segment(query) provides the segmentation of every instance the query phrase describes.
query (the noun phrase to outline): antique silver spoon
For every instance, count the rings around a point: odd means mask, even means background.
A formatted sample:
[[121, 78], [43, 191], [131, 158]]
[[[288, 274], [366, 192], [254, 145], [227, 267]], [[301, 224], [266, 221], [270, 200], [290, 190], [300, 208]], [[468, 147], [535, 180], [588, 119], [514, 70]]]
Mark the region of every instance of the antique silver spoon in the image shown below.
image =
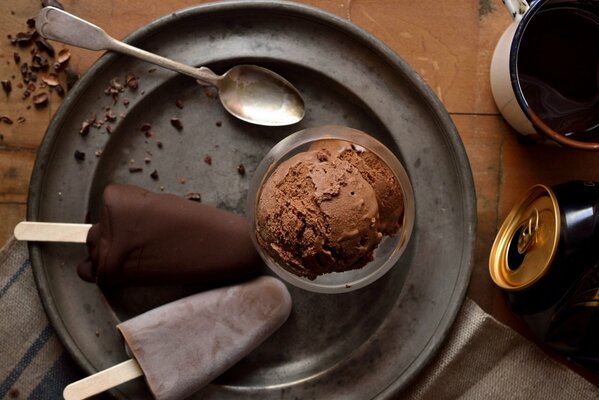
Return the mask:
[[305, 111], [303, 99], [295, 87], [279, 75], [267, 69], [253, 65], [236, 65], [220, 77], [205, 66], [198, 68], [179, 63], [132, 46], [112, 38], [102, 29], [80, 18], [54, 7], [44, 7], [36, 19], [36, 29], [43, 37], [90, 50], [110, 50], [131, 56], [162, 67], [193, 77], [201, 83], [215, 86], [218, 90], [221, 103], [228, 112], [239, 119], [258, 125], [273, 126], [293, 125], [304, 117]]

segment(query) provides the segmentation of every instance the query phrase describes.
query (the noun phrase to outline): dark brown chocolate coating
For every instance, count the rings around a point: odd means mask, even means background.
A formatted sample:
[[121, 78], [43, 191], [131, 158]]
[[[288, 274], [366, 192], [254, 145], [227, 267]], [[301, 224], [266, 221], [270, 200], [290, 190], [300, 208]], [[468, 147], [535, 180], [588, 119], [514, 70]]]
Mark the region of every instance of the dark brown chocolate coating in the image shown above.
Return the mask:
[[248, 224], [245, 218], [226, 211], [169, 194], [156, 194], [135, 186], [113, 184], [106, 187], [103, 196], [103, 205], [100, 222], [93, 225], [88, 234], [87, 241], [89, 258], [77, 266], [78, 274], [82, 279], [104, 285], [133, 285], [212, 283], [244, 279], [260, 271], [263, 264], [251, 241]]

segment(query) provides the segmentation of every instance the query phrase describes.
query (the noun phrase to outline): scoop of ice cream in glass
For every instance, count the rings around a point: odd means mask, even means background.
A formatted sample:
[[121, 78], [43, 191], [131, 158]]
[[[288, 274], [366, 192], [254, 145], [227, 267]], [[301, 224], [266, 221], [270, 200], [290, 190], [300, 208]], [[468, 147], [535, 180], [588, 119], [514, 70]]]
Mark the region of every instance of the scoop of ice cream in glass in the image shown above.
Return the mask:
[[361, 288], [381, 277], [397, 263], [406, 246], [414, 224], [414, 197], [408, 175], [400, 162], [390, 150], [371, 136], [356, 129], [332, 125], [308, 129], [292, 134], [273, 147], [260, 164], [252, 180], [248, 200], [248, 215], [252, 237], [260, 255], [274, 272], [289, 283], [307, 290], [325, 293], [341, 293]]

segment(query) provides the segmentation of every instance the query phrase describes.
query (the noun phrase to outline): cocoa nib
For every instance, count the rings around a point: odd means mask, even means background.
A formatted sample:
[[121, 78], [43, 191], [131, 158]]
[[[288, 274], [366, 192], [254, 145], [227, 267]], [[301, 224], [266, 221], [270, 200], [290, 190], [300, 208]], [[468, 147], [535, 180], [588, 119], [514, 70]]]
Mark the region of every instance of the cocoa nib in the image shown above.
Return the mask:
[[74, 158], [78, 161], [80, 162], [85, 160], [85, 153], [78, 150], [75, 150], [74, 154]]
[[10, 80], [2, 80], [1, 83], [3, 89], [7, 95], [12, 91], [12, 84]]
[[14, 39], [14, 43], [21, 47], [25, 47], [29, 46], [32, 42], [34, 38], [38, 36], [37, 32], [35, 30], [31, 30], [27, 32], [20, 32], [15, 35]]
[[41, 108], [46, 106], [48, 102], [48, 94], [45, 92], [41, 92], [33, 96], [33, 103], [37, 106], [35, 107]]
[[55, 55], [55, 51], [52, 45], [46, 41], [43, 37], [37, 37], [34, 42], [40, 51], [45, 51], [50, 57], [54, 57]]
[[130, 73], [128, 73], [126, 79], [126, 84], [129, 88], [133, 90], [137, 89], [138, 85], [138, 81], [136, 76], [134, 74]]
[[0, 122], [7, 123], [5, 124], [11, 125], [13, 124], [13, 120], [7, 116], [0, 116]]
[[183, 197], [186, 199], [197, 202], [201, 202], [202, 201], [201, 194], [197, 192], [190, 192], [192, 193], [188, 193]]
[[182, 130], [183, 128], [183, 123], [177, 118], [171, 118], [170, 122], [172, 123], [170, 124], [178, 130]]

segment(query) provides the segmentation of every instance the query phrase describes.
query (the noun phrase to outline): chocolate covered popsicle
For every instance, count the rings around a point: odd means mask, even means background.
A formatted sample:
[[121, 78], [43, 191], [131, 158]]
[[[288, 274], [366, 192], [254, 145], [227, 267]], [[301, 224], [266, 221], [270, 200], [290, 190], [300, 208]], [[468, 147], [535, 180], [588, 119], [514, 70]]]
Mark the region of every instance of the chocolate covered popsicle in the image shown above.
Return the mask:
[[[291, 297], [284, 284], [276, 278], [264, 276], [246, 283], [196, 294], [159, 307], [117, 325], [126, 343], [127, 351], [134, 358], [133, 364], [135, 368], [139, 367], [139, 374], [130, 377], [143, 375], [153, 396], [159, 400], [173, 400], [185, 398], [196, 392], [243, 358], [262, 343], [286, 321], [291, 311]], [[107, 383], [114, 377], [102, 377], [102, 372], [67, 386], [64, 393], [66, 399], [92, 395], [114, 386]], [[123, 373], [112, 371], [117, 380]], [[126, 378], [116, 384], [126, 382]]]
[[82, 279], [104, 285], [135, 285], [158, 284], [212, 283], [249, 277], [260, 270], [262, 263], [252, 243], [246, 219], [232, 213], [170, 194], [157, 194], [132, 185], [111, 184], [105, 188], [100, 221], [92, 226], [87, 235], [89, 258], [80, 264], [77, 269]]

